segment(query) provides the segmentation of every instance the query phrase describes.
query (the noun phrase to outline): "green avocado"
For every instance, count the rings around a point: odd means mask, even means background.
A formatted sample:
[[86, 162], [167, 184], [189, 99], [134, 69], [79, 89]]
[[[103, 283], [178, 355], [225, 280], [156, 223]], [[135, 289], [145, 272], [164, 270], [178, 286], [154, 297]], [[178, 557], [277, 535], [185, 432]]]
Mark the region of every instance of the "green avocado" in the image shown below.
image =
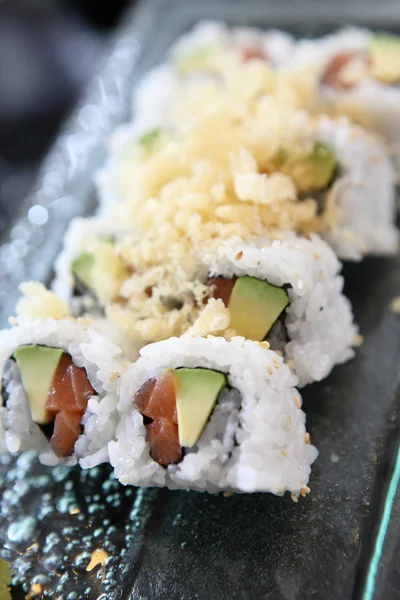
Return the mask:
[[237, 279], [232, 291], [228, 306], [230, 313], [230, 327], [235, 330], [238, 334], [248, 339], [258, 341], [263, 340], [270, 329], [289, 302], [288, 296], [285, 290], [253, 277], [245, 276]]
[[20, 371], [23, 386], [29, 403], [33, 421], [41, 425], [45, 425], [51, 421], [53, 417], [46, 409], [46, 404], [48, 395], [56, 369], [64, 352], [62, 349], [35, 345], [20, 346], [13, 354]]
[[385, 34], [377, 34], [371, 37], [369, 48], [372, 75], [377, 79], [387, 84], [394, 84], [400, 81], [400, 37], [395, 35]]
[[92, 271], [95, 261], [94, 254], [87, 252], [83, 252], [74, 259], [71, 264], [71, 271], [75, 278], [79, 280], [83, 285], [89, 289], [93, 289]]
[[148, 131], [139, 137], [136, 142], [140, 148], [148, 154], [150, 154], [162, 140], [165, 134], [165, 130], [161, 128], [155, 128]]
[[333, 177], [337, 164], [336, 156], [330, 146], [320, 141], [316, 141], [310, 153], [304, 154], [291, 155], [289, 151], [284, 148], [280, 148], [274, 157], [275, 167], [279, 170], [292, 177], [299, 193], [306, 193], [325, 188], [329, 184]]
[[309, 158], [313, 173], [313, 177], [312, 178], [314, 189], [323, 189], [330, 183], [337, 165], [337, 160], [331, 148], [326, 143], [316, 141]]
[[[92, 277], [92, 272], [96, 259], [95, 255], [91, 252], [87, 252], [85, 251], [75, 257], [71, 264], [71, 271], [75, 278], [86, 288], [92, 291], [95, 291], [95, 282]], [[104, 235], [98, 238], [99, 242], [108, 246], [115, 246], [115, 241], [113, 237]]]
[[5, 560], [0, 559], [0, 596], [1, 600], [12, 600], [11, 592], [9, 588], [12, 582], [11, 571], [9, 564]]
[[225, 375], [216, 371], [200, 368], [196, 369], [182, 368], [173, 371], [175, 384], [177, 413], [178, 418], [179, 440], [180, 445], [184, 447], [191, 447], [195, 445], [199, 439], [221, 391], [228, 384]]

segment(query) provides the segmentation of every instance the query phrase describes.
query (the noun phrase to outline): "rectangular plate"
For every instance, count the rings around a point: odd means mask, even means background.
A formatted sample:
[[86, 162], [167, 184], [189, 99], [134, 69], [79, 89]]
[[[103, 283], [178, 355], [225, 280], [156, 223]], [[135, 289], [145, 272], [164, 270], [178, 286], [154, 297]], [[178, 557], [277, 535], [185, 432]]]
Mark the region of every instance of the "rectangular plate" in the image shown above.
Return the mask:
[[[356, 319], [365, 338], [355, 360], [336, 369], [325, 382], [308, 387], [303, 394], [312, 441], [321, 450], [311, 478], [312, 494], [298, 503], [266, 494], [230, 496], [124, 488], [114, 481], [109, 466], [84, 472], [76, 469], [42, 467], [31, 453], [16, 459], [0, 456], [0, 539], [3, 557], [15, 563], [17, 581], [29, 591], [31, 584], [42, 587], [44, 597], [116, 599], [217, 599], [221, 598], [291, 600], [299, 598], [332, 599], [398, 599], [400, 554], [399, 535], [400, 517], [398, 439], [398, 386], [400, 355], [400, 321], [390, 310], [390, 301], [400, 293], [400, 266], [398, 257], [390, 260], [366, 259], [362, 264], [345, 266], [346, 293], [353, 302]], [[48, 282], [66, 227], [73, 216], [89, 214], [95, 206], [93, 175], [105, 156], [105, 138], [114, 127], [131, 116], [132, 89], [142, 73], [161, 60], [169, 45], [201, 18], [222, 19], [232, 24], [284, 28], [298, 35], [319, 35], [346, 24], [361, 24], [380, 29], [398, 29], [398, 3], [360, 3], [284, 2], [158, 1], [144, 0], [128, 15], [88, 93], [61, 133], [40, 174], [36, 189], [23, 205], [0, 249], [0, 316], [3, 327], [14, 309], [19, 281], [29, 278]], [[96, 556], [108, 561], [88, 570], [91, 554], [98, 549], [107, 552]]]

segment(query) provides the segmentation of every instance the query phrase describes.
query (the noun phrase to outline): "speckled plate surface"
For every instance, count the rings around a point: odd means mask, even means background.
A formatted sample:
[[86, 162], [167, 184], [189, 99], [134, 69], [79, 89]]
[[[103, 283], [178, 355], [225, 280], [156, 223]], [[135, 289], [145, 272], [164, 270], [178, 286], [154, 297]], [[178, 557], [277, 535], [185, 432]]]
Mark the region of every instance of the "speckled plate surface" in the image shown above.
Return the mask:
[[[353, 361], [337, 369], [325, 382], [308, 387], [303, 393], [312, 441], [321, 450], [311, 480], [312, 493], [295, 505], [289, 497], [277, 498], [267, 494], [222, 496], [151, 489], [124, 488], [115, 481], [108, 466], [86, 471], [62, 467], [45, 468], [29, 453], [18, 458], [0, 457], [0, 555], [14, 564], [15, 598], [56, 598], [61, 600], [107, 599], [178, 600], [264, 599], [273, 600], [398, 599], [400, 586], [400, 518], [398, 438], [400, 320], [390, 311], [391, 298], [400, 295], [400, 260], [369, 260], [345, 267], [346, 287], [365, 341]], [[44, 167], [34, 193], [27, 200], [0, 249], [0, 297], [2, 326], [14, 309], [18, 283], [26, 277], [49, 281], [63, 233], [71, 217], [89, 213], [95, 205], [92, 176], [104, 157], [104, 144], [108, 131], [130, 115], [132, 86], [143, 71], [159, 61], [171, 42], [201, 18], [220, 18], [229, 22], [286, 28], [300, 35], [317, 35], [350, 22], [379, 28], [396, 29], [397, 5], [389, 3], [334, 3], [269, 2], [171, 1], [144, 0], [128, 17], [84, 101], [66, 125]]]

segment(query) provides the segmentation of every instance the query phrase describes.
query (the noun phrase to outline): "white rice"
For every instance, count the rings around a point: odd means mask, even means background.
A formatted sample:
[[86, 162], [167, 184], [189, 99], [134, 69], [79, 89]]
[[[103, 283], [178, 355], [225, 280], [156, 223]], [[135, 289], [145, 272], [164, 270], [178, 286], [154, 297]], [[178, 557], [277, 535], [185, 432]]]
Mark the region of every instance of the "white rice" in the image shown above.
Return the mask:
[[347, 27], [335, 33], [316, 39], [300, 39], [297, 44], [293, 45], [291, 55], [288, 54], [286, 58], [286, 64], [292, 67], [303, 69], [312, 69], [319, 73], [324, 72], [334, 57], [343, 52], [355, 53], [364, 52], [367, 48], [372, 32], [366, 29], [361, 28]]
[[338, 174], [332, 186], [324, 195], [324, 203], [339, 211], [339, 221], [322, 234], [342, 259], [359, 260], [366, 254], [389, 255], [397, 252], [399, 233], [394, 224], [396, 207], [395, 178], [394, 170], [385, 150], [384, 144], [376, 137], [360, 127], [349, 123], [345, 118], [334, 121], [327, 117], [322, 117], [317, 128], [317, 138], [331, 146], [336, 154], [338, 162]]
[[[107, 443], [114, 435], [118, 413], [115, 409], [117, 403], [121, 378], [124, 366], [120, 349], [99, 333], [78, 322], [66, 319], [60, 320], [47, 319], [41, 322], [20, 317], [18, 325], [0, 333], [0, 373], [5, 376], [6, 384], [5, 390], [8, 396], [6, 408], [1, 409], [2, 424], [5, 431], [5, 441], [8, 451], [14, 453], [26, 450], [40, 450], [40, 459], [44, 464], [53, 465], [59, 463], [70, 465], [76, 464], [77, 458], [85, 456], [89, 462], [93, 456], [97, 464], [108, 460]], [[52, 451], [45, 436], [38, 425], [32, 419], [30, 409], [16, 368], [8, 360], [20, 345], [35, 344], [61, 348], [70, 355], [77, 366], [85, 368], [89, 380], [97, 395], [90, 397], [82, 423], [85, 431], [76, 442], [74, 455], [65, 459], [60, 459]]]
[[300, 386], [325, 378], [336, 364], [343, 363], [354, 356], [353, 344], [357, 329], [353, 321], [353, 316], [350, 302], [342, 293], [344, 281], [339, 274], [341, 265], [334, 253], [327, 244], [315, 235], [308, 239], [289, 234], [281, 239], [266, 244], [264, 240], [259, 240], [258, 244], [249, 245], [236, 240], [220, 245], [216, 251], [205, 255], [202, 260], [208, 265], [210, 276], [222, 276], [228, 278], [247, 275], [264, 280], [273, 285], [280, 287], [286, 285], [290, 286], [288, 292], [290, 302], [285, 315], [285, 328], [290, 341], [280, 343], [281, 336], [277, 327], [272, 328], [270, 341], [273, 349], [280, 349], [298, 377]]
[[[363, 120], [373, 129], [383, 135], [387, 142], [395, 163], [397, 172], [400, 173], [400, 91], [398, 87], [384, 84], [372, 78], [367, 77], [362, 79], [360, 83], [351, 88], [343, 90], [325, 86], [321, 86], [321, 100], [327, 107]], [[350, 52], [360, 53], [367, 52], [371, 39], [375, 33], [370, 30], [349, 27], [328, 36], [323, 37], [317, 40], [300, 40], [292, 49], [292, 55], [287, 64], [296, 69], [312, 70], [318, 77], [323, 74], [334, 57], [343, 52]]]
[[[141, 357], [124, 375], [121, 390], [121, 399], [117, 407], [123, 414], [117, 428], [117, 438], [109, 443], [110, 460], [121, 483], [145, 486], [153, 485], [213, 492], [224, 490], [243, 492], [263, 491], [281, 495], [287, 490], [296, 495], [307, 490], [311, 464], [317, 458], [317, 450], [306, 441], [305, 415], [300, 408], [301, 399], [294, 386], [297, 380], [284, 363], [281, 357], [257, 343], [238, 338], [228, 342], [223, 338], [195, 338], [185, 334], [180, 338], [174, 338], [146, 346], [141, 351]], [[147, 379], [158, 375], [162, 369], [180, 367], [213, 369], [226, 373], [229, 384], [236, 392], [223, 392], [211, 417], [193, 451], [187, 452], [181, 462], [164, 469], [151, 458], [149, 445], [145, 439], [145, 428], [141, 414], [132, 405], [133, 397]]]
[[180, 55], [193, 52], [201, 48], [221, 49], [233, 46], [240, 49], [251, 48], [259, 48], [264, 51], [267, 59], [274, 65], [287, 64], [293, 54], [295, 44], [294, 40], [290, 34], [273, 29], [265, 31], [255, 27], [239, 27], [229, 28], [223, 21], [199, 21], [193, 29], [178, 39], [172, 47], [169, 54], [173, 62]]

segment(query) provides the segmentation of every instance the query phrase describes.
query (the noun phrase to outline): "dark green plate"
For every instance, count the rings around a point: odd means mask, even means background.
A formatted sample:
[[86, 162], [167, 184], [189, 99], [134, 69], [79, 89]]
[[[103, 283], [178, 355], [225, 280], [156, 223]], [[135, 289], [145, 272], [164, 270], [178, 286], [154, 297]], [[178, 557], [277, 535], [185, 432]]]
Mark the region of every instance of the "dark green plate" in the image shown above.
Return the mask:
[[[257, 600], [398, 599], [400, 586], [400, 503], [397, 489], [400, 467], [398, 456], [398, 388], [400, 357], [400, 319], [391, 312], [390, 301], [400, 293], [400, 265], [398, 259], [371, 260], [345, 267], [346, 292], [354, 304], [355, 315], [365, 339], [354, 360], [340, 367], [323, 383], [308, 387], [303, 393], [312, 441], [321, 450], [311, 478], [312, 493], [296, 505], [289, 497], [277, 498], [267, 494], [219, 496], [152, 489], [124, 488], [113, 479], [109, 466], [88, 470], [42, 467], [33, 454], [0, 460], [0, 554], [15, 565], [15, 593], [37, 593], [36, 598], [83, 599], [213, 600], [230, 599]], [[94, 205], [92, 175], [104, 156], [104, 137], [117, 123], [129, 117], [132, 86], [142, 72], [160, 60], [169, 44], [200, 18], [224, 18], [229, 22], [281, 27], [302, 35], [316, 35], [350, 22], [379, 28], [396, 29], [397, 5], [385, 2], [375, 6], [369, 3], [336, 4], [287, 2], [155, 1], [144, 1], [128, 18], [84, 102], [66, 126], [44, 166], [36, 190], [28, 200], [0, 251], [2, 325], [12, 312], [17, 294], [16, 285], [26, 277], [48, 281], [64, 230], [72, 216], [89, 213]]]

